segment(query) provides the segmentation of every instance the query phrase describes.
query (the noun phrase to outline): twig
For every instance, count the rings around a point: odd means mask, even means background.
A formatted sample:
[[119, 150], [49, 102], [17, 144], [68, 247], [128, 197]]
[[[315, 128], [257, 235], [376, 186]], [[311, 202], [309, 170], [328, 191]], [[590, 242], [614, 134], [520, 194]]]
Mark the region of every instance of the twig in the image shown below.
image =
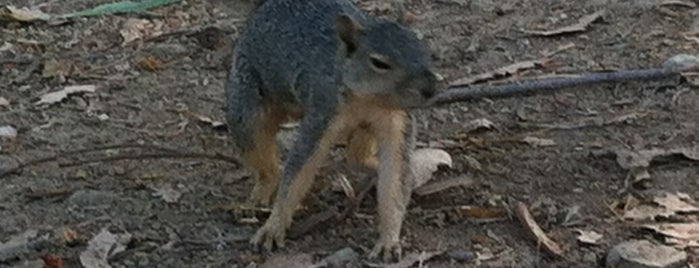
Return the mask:
[[484, 86], [452, 87], [434, 97], [429, 103], [430, 105], [479, 100], [485, 98], [504, 98], [518, 96], [528, 96], [556, 92], [562, 89], [584, 85], [589, 85], [612, 82], [618, 82], [636, 80], [640, 81], [647, 80], [656, 80], [668, 78], [680, 75], [682, 70], [659, 68], [647, 69], [627, 70], [604, 73], [596, 73], [586, 74], [575, 77], [558, 78], [521, 82], [517, 82], [495, 86]]
[[125, 160], [141, 160], [145, 159], [168, 158], [201, 158], [224, 161], [237, 164], [241, 163], [235, 158], [218, 154], [211, 154], [188, 152], [180, 152], [178, 153], [156, 153], [152, 154], [132, 155], [120, 155], [105, 157], [82, 160], [76, 161], [75, 162], [59, 163], [59, 167], [68, 167], [75, 166], [92, 163], [103, 162], [111, 162]]
[[555, 242], [548, 237], [536, 222], [524, 203], [520, 202], [517, 202], [516, 209], [516, 213], [520, 221], [527, 231], [536, 241], [538, 245], [543, 246], [544, 250], [553, 255], [558, 257], [565, 258], [563, 249]]
[[299, 237], [310, 231], [315, 229], [320, 224], [325, 223], [331, 220], [336, 222], [346, 218], [359, 206], [368, 193], [374, 186], [379, 179], [374, 175], [370, 181], [366, 183], [355, 199], [347, 198], [345, 202], [346, 206], [344, 210], [338, 213], [336, 207], [331, 207], [319, 213], [312, 215], [301, 223], [296, 226], [299, 226], [290, 231], [290, 237]]
[[57, 161], [62, 158], [94, 152], [116, 149], [121, 149], [136, 148], [160, 151], [161, 153], [157, 154], [143, 155], [121, 155], [83, 160], [75, 162], [58, 164], [62, 167], [72, 166], [89, 163], [102, 162], [107, 162], [132, 159], [159, 158], [204, 158], [224, 161], [236, 164], [241, 163], [237, 157], [227, 156], [219, 154], [211, 154], [187, 152], [179, 151], [175, 149], [154, 145], [126, 144], [117, 144], [81, 149], [59, 153], [46, 157], [36, 159], [21, 163], [15, 167], [4, 170], [0, 170], [0, 178], [13, 174], [27, 167], [39, 165], [45, 163]]

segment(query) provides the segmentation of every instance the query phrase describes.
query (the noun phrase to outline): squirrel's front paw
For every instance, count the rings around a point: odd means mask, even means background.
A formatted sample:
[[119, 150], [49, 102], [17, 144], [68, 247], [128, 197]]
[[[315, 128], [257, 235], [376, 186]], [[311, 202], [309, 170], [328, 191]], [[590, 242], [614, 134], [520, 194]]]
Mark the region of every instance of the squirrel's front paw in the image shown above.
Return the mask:
[[266, 222], [256, 233], [253, 237], [250, 242], [255, 249], [255, 250], [259, 250], [262, 246], [266, 251], [271, 251], [275, 246], [280, 248], [284, 246], [285, 234], [286, 230], [282, 225], [280, 220], [277, 217], [271, 216]]
[[400, 260], [402, 252], [399, 240], [398, 239], [392, 240], [394, 239], [381, 239], [377, 242], [372, 250], [369, 254], [369, 259], [376, 259], [381, 257], [384, 262], [388, 262]]

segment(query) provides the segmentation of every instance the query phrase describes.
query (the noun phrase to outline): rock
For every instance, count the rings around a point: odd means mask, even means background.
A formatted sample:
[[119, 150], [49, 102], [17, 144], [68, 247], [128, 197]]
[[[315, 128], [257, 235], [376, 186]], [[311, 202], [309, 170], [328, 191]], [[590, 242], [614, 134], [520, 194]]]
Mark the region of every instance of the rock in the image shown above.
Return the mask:
[[449, 258], [460, 262], [469, 262], [474, 260], [478, 257], [477, 253], [472, 251], [459, 249], [454, 249], [456, 250], [451, 250], [446, 253]]
[[606, 259], [606, 266], [618, 268], [670, 268], [683, 267], [687, 260], [687, 255], [684, 251], [680, 251], [668, 246], [654, 244], [646, 240], [632, 240], [621, 243], [610, 250]]
[[359, 254], [350, 247], [346, 247], [324, 258], [322, 262], [324, 262], [330, 267], [346, 267], [347, 264], [352, 263], [357, 263], [359, 259]]
[[681, 70], [693, 67], [699, 65], [699, 57], [694, 55], [684, 54], [678, 54], [665, 61], [663, 64], [664, 68], [675, 70]]
[[0, 263], [16, 258], [20, 255], [28, 251], [31, 246], [31, 242], [37, 235], [37, 230], [28, 230], [23, 233], [10, 237], [8, 241], [4, 242], [0, 239]]

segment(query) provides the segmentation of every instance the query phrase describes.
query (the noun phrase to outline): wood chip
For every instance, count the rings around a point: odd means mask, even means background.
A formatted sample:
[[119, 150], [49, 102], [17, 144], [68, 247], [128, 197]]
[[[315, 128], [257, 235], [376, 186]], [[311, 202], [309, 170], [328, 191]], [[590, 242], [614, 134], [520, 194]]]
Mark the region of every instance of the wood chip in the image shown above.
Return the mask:
[[530, 235], [535, 239], [537, 243], [543, 247], [545, 251], [555, 256], [559, 257], [563, 257], [564, 252], [562, 248], [555, 242], [549, 238], [536, 222], [525, 204], [519, 201], [516, 206], [516, 213], [520, 221], [524, 226]]

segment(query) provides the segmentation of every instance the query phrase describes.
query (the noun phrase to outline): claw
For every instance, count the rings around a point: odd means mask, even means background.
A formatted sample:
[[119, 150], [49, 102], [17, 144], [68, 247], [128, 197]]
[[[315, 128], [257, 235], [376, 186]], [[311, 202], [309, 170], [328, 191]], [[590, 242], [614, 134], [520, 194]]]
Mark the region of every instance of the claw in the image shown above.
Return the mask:
[[275, 217], [270, 216], [266, 223], [259, 229], [250, 241], [250, 243], [253, 247], [255, 249], [259, 250], [260, 246], [265, 250], [272, 251], [275, 247], [280, 248], [285, 247], [285, 230], [279, 222], [279, 220]]
[[377, 259], [380, 257], [385, 262], [389, 262], [396, 261], [401, 259], [402, 251], [399, 241], [391, 241], [384, 239], [380, 239], [375, 245], [371, 252], [369, 254], [369, 259]]

